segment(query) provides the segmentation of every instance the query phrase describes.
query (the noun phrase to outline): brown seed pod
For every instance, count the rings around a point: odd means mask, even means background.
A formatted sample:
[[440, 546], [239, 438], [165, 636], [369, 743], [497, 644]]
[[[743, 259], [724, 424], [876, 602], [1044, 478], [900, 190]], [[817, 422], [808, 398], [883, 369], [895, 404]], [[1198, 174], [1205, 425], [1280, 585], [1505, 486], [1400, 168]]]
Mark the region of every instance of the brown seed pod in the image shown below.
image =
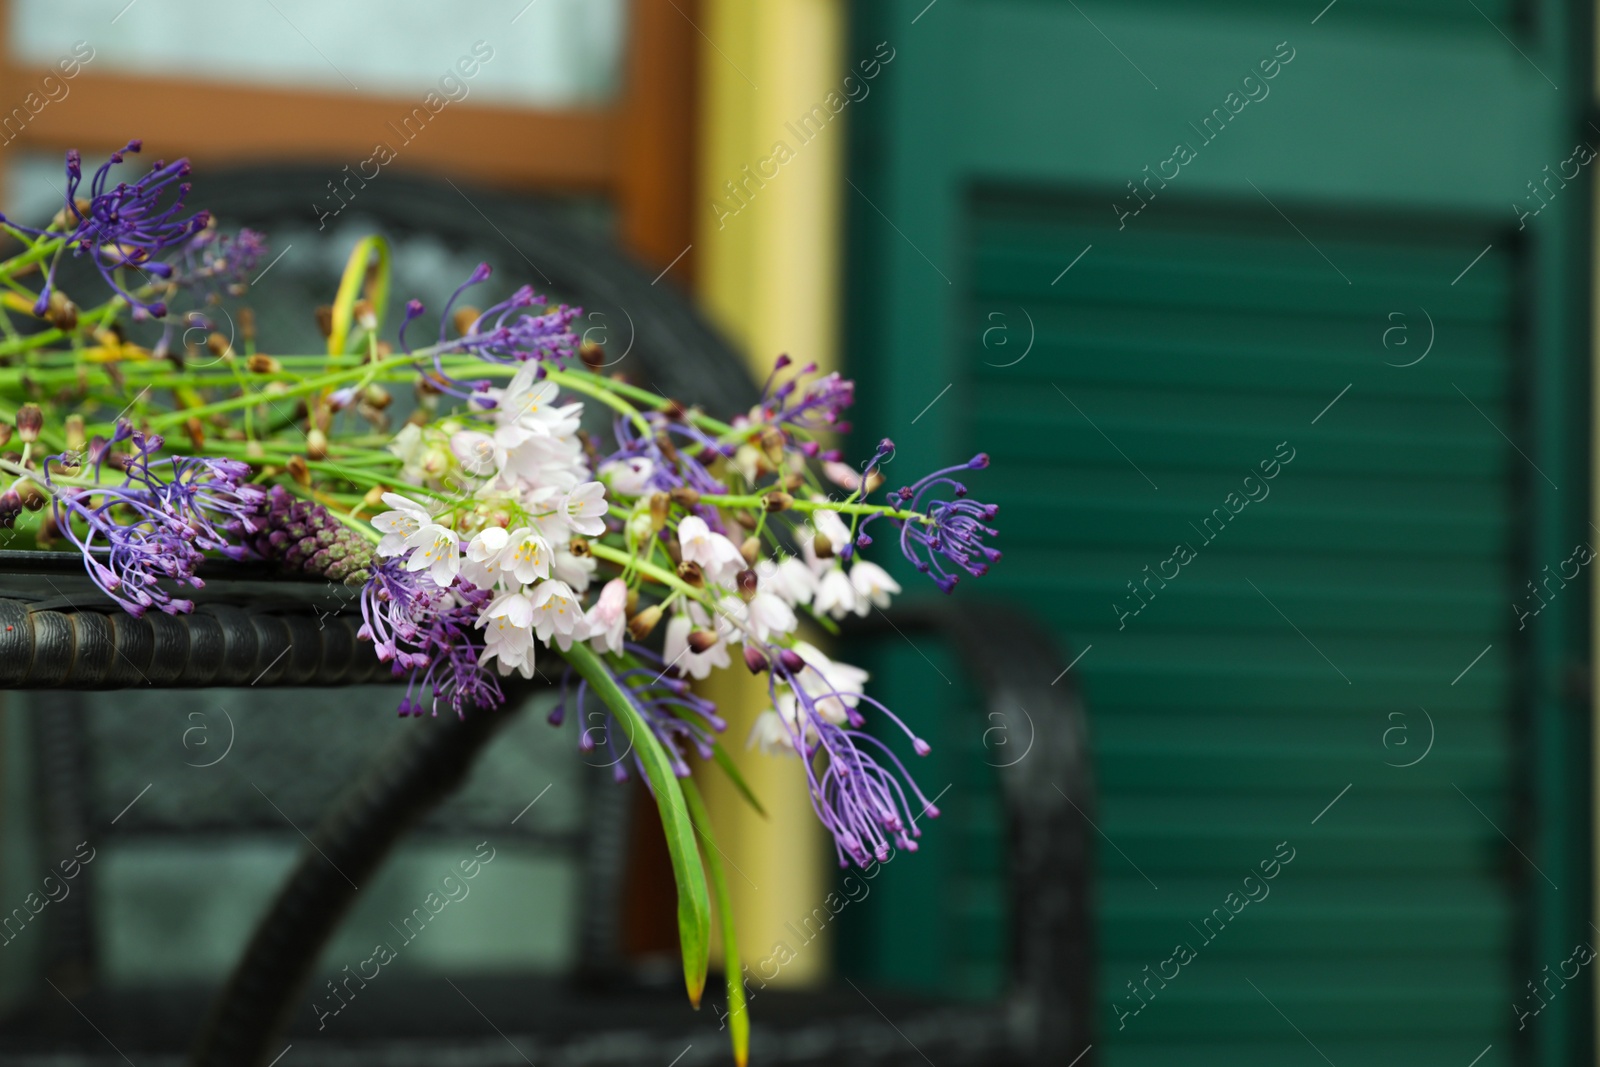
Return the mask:
[[307, 445], [307, 457], [312, 460], [322, 460], [326, 458], [328, 450], [328, 438], [325, 432], [318, 428], [314, 428], [306, 435]]
[[702, 569], [699, 564], [691, 561], [683, 561], [678, 564], [676, 570], [679, 578], [692, 587], [701, 588], [704, 584], [704, 577]]
[[65, 332], [71, 332], [76, 328], [78, 321], [78, 308], [64, 293], [57, 289], [51, 292], [44, 318], [53, 326]]
[[788, 510], [793, 505], [793, 498], [788, 493], [778, 490], [766, 493], [762, 498], [762, 505], [769, 514]]
[[286, 464], [287, 471], [298, 484], [309, 487], [310, 483], [310, 474], [305, 457], [296, 455], [289, 458]]
[[710, 650], [717, 643], [718, 637], [713, 631], [697, 629], [692, 631], [687, 635], [686, 642], [690, 650], [697, 654], [702, 654]]
[[276, 359], [270, 356], [261, 354], [256, 354], [249, 357], [247, 361], [247, 368], [251, 373], [268, 374], [280, 373], [283, 365]]
[[314, 314], [317, 327], [322, 336], [326, 338], [331, 336], [333, 325], [333, 308], [327, 304], [316, 308]]
[[37, 403], [25, 403], [17, 412], [15, 423], [20, 440], [25, 443], [33, 443], [37, 440], [43, 425], [43, 412]]
[[741, 555], [747, 563], [752, 566], [761, 558], [761, 546], [760, 539], [754, 535], [745, 539], [740, 548]]
[[659, 605], [652, 605], [630, 618], [627, 625], [631, 636], [637, 641], [642, 640], [651, 633], [661, 618], [662, 611]]
[[692, 507], [699, 502], [700, 496], [699, 492], [689, 486], [680, 486], [672, 489], [668, 495], [672, 501], [686, 508]]
[[667, 493], [657, 492], [650, 497], [649, 506], [653, 531], [659, 531], [664, 527], [670, 510], [671, 499]]

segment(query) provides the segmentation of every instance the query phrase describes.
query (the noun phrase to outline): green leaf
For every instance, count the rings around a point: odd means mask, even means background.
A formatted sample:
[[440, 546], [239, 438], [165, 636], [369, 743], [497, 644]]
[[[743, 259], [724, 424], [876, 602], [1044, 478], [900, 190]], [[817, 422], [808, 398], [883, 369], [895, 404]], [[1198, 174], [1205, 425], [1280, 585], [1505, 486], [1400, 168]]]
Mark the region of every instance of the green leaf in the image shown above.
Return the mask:
[[768, 817], [765, 810], [756, 797], [731, 757], [719, 741], [713, 741], [713, 758], [718, 765], [727, 775], [735, 787], [754, 810], [764, 818]]
[[693, 826], [685, 806], [683, 785], [673, 772], [668, 755], [635, 706], [632, 698], [617, 682], [607, 665], [585, 644], [578, 642], [560, 654], [575, 668], [618, 719], [640, 759], [653, 790], [663, 826], [677, 888], [679, 933], [687, 989], [690, 1001], [697, 1010], [703, 994], [708, 969], [710, 909], [705, 876]]
[[[386, 309], [390, 277], [390, 253], [387, 241], [382, 236], [372, 235], [360, 240], [353, 250], [344, 270], [332, 310], [332, 326], [328, 341], [328, 352], [332, 357], [344, 354], [348, 344], [354, 319], [354, 305], [362, 294], [371, 269], [371, 285], [364, 294], [371, 303], [376, 319], [381, 323]], [[376, 264], [371, 263], [375, 254]]]
[[694, 823], [709, 846], [704, 852], [704, 860], [712, 882], [723, 939], [726, 986], [728, 1000], [727, 1015], [734, 1058], [738, 1067], [745, 1067], [748, 1057], [749, 1021], [742, 978], [742, 965], [737, 945], [731, 903], [724, 872], [711, 831], [711, 822], [693, 780], [683, 780], [682, 787]]

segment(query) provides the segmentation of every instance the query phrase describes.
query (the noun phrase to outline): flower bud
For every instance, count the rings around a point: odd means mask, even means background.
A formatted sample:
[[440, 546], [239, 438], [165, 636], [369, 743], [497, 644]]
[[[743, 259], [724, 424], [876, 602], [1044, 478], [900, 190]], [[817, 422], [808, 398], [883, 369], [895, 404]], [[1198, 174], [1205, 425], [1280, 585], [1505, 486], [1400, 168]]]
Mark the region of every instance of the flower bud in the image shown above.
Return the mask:
[[43, 425], [43, 417], [42, 410], [36, 403], [26, 403], [18, 410], [16, 418], [16, 426], [18, 435], [22, 442], [29, 444], [36, 442]]
[[813, 553], [820, 559], [832, 558], [835, 553], [834, 547], [828, 537], [820, 532], [816, 532], [812, 544]]
[[671, 489], [668, 495], [671, 501], [686, 508], [693, 507], [700, 500], [700, 494], [691, 487], [681, 486]]
[[376, 507], [383, 502], [382, 498], [389, 491], [388, 487], [384, 486], [380, 484], [373, 487], [367, 491], [363, 498], [362, 503], [364, 507]]
[[649, 499], [649, 507], [653, 530], [658, 531], [664, 527], [671, 505], [671, 499], [666, 493], [656, 492]]
[[310, 474], [306, 459], [302, 456], [296, 455], [290, 457], [285, 466], [294, 481], [303, 486], [310, 486]]
[[755, 570], [747, 568], [739, 572], [736, 578], [737, 589], [740, 597], [747, 603], [754, 599], [757, 590], [758, 580]]
[[752, 566], [761, 558], [761, 543], [759, 537], [751, 536], [744, 540], [740, 547], [741, 555], [747, 563]]
[[314, 460], [322, 460], [326, 458], [328, 447], [328, 439], [326, 433], [321, 428], [313, 428], [306, 436], [308, 458]]
[[206, 337], [206, 345], [211, 354], [219, 357], [230, 353], [232, 349], [231, 340], [218, 332], [213, 331]]
[[651, 605], [628, 620], [627, 626], [630, 634], [635, 640], [642, 640], [651, 633], [658, 623], [662, 615], [662, 611], [659, 605]]
[[576, 558], [588, 558], [591, 554], [590, 542], [586, 538], [576, 537], [571, 540], [568, 547], [569, 553]]
[[466, 335], [471, 332], [472, 325], [479, 317], [481, 313], [477, 308], [470, 306], [462, 306], [452, 313], [452, 325], [458, 335]]
[[753, 675], [769, 668], [769, 664], [766, 656], [753, 647], [746, 645], [743, 649], [743, 655], [746, 666]]
[[677, 566], [677, 574], [681, 580], [693, 587], [700, 588], [704, 586], [704, 577], [702, 569], [699, 564], [691, 561], [682, 561]]
[[327, 304], [316, 308], [314, 314], [316, 325], [323, 338], [331, 337], [333, 325], [333, 308]]
[[260, 354], [250, 355], [247, 361], [247, 368], [251, 373], [268, 374], [274, 374], [282, 372], [282, 364], [271, 356]]
[[68, 449], [75, 452], [83, 450], [87, 443], [87, 439], [84, 420], [81, 414], [74, 413], [65, 418], [65, 442]]
[[585, 341], [580, 344], [579, 355], [586, 367], [592, 371], [600, 371], [605, 365], [605, 355], [603, 346], [591, 341]]
[[0, 448], [4, 448], [9, 442], [12, 436], [15, 431], [13, 426], [8, 423], [0, 423]]
[[637, 544], [645, 541], [652, 536], [654, 532], [653, 521], [648, 513], [641, 512], [633, 514], [627, 521], [627, 535], [630, 542]]
[[363, 393], [363, 402], [373, 408], [380, 411], [386, 408], [392, 401], [392, 396], [380, 385], [375, 383], [367, 386]]
[[712, 631], [701, 629], [694, 629], [687, 635], [686, 642], [689, 649], [696, 654], [703, 654], [715, 646], [718, 640], [717, 634]]
[[792, 507], [793, 499], [788, 493], [776, 490], [765, 494], [762, 498], [762, 504], [766, 511], [770, 513], [782, 512]]
[[237, 313], [237, 319], [240, 335], [248, 342], [254, 342], [256, 335], [256, 326], [254, 310], [248, 307], [241, 307]]
[[51, 325], [64, 332], [71, 332], [76, 328], [78, 321], [78, 308], [61, 290], [55, 289], [51, 292], [44, 318], [51, 323]]
[[36, 512], [42, 509], [47, 501], [47, 497], [43, 490], [31, 481], [22, 481], [16, 488], [24, 507], [31, 512]]
[[785, 648], [778, 651], [777, 656], [778, 663], [787, 673], [792, 674], [798, 673], [805, 666], [805, 662], [794, 650]]
[[760, 443], [766, 457], [775, 467], [783, 465], [784, 455], [785, 437], [782, 432], [769, 426], [761, 434]]

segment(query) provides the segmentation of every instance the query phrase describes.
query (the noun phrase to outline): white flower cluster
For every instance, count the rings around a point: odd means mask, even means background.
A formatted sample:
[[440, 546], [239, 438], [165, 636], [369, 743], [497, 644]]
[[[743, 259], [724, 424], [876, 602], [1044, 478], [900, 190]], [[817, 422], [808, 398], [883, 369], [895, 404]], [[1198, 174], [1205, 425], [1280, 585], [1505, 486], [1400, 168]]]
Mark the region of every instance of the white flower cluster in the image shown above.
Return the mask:
[[[481, 662], [495, 661], [501, 674], [533, 675], [536, 646], [589, 640], [598, 652], [621, 652], [628, 623], [629, 592], [623, 578], [608, 581], [587, 611], [582, 603], [596, 566], [592, 557], [572, 552], [573, 539], [604, 535], [608, 493], [635, 501], [627, 526], [630, 543], [640, 547], [654, 538], [662, 520], [651, 516], [653, 461], [641, 457], [607, 462], [593, 481], [577, 432], [583, 404], [560, 404], [555, 383], [537, 379], [529, 363], [505, 387], [475, 396], [493, 424], [492, 431], [460, 426], [396, 436], [394, 449], [418, 484], [462, 489], [462, 502], [446, 515], [393, 492], [382, 497], [392, 509], [372, 521], [383, 535], [378, 554], [404, 558], [407, 571], [427, 571], [434, 583], [447, 589], [460, 579], [494, 594], [476, 620], [486, 642]], [[837, 619], [886, 607], [901, 588], [879, 565], [857, 559], [847, 567], [840, 555], [852, 534], [839, 512], [818, 506], [796, 532], [802, 555], [749, 561], [739, 546], [695, 514], [676, 523], [677, 559], [698, 569], [699, 595], [668, 597], [663, 656], [667, 669], [698, 680], [732, 663], [731, 646], [745, 643], [747, 664], [758, 671], [773, 655], [784, 655], [793, 683], [776, 686], [774, 708], [759, 716], [751, 740], [765, 750], [794, 750], [802, 738], [813, 740], [812, 714], [839, 726], [860, 719], [855, 709], [868, 673], [832, 660], [813, 645], [795, 638], [799, 608]]]
[[[858, 559], [848, 572], [833, 550], [850, 542], [850, 530], [836, 512], [820, 508], [811, 514], [812, 525], [798, 531], [803, 556], [759, 560], [753, 569], [756, 585], [741, 596], [736, 579], [747, 563], [731, 540], [710, 530], [703, 519], [690, 515], [679, 522], [677, 534], [681, 559], [697, 564], [716, 600], [718, 617], [714, 626], [707, 612], [696, 602], [685, 603], [667, 624], [663, 654], [668, 665], [698, 679], [731, 662], [729, 646], [747, 637], [765, 645], [783, 644], [804, 662], [795, 679], [818, 714], [837, 725], [849, 721], [869, 674], [861, 668], [832, 660], [809, 642], [787, 639], [798, 623], [795, 609], [807, 607], [837, 619], [851, 613], [866, 615], [873, 605], [885, 608], [901, 588], [880, 566]], [[766, 751], [794, 751], [796, 738], [810, 732], [798, 698], [789, 685], [779, 685], [774, 707], [757, 718], [750, 740]], [[696, 631], [715, 640], [691, 641]]]
[[[449, 436], [449, 457], [434, 457], [429, 473], [454, 463], [454, 479], [466, 495], [457, 520], [447, 526], [421, 504], [391, 492], [382, 498], [393, 509], [375, 517], [372, 524], [384, 535], [376, 551], [383, 557], [405, 556], [407, 571], [427, 570], [434, 583], [448, 589], [458, 577], [495, 595], [477, 620], [485, 635], [484, 662], [495, 659], [502, 674], [533, 675], [535, 640], [567, 648], [576, 640], [592, 640], [598, 650], [621, 650], [627, 588], [620, 580], [608, 583], [587, 613], [580, 602], [595, 569], [594, 559], [572, 553], [573, 536], [594, 537], [604, 533], [608, 505], [603, 484], [589, 479], [588, 464], [576, 434], [582, 404], [558, 405], [556, 384], [535, 379], [536, 364], [522, 366], [504, 390], [491, 389], [480, 395], [496, 427], [490, 432], [461, 429]], [[397, 437], [395, 450], [405, 457], [420, 441]], [[455, 526], [476, 529], [464, 547]]]

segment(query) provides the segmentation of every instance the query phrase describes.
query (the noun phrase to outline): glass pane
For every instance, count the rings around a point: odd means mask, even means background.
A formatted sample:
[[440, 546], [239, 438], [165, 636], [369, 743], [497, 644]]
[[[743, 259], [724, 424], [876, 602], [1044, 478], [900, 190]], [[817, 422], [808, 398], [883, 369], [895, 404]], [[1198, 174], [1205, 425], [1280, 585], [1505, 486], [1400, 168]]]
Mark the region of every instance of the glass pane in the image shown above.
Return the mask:
[[47, 67], [72, 54], [75, 43], [89, 40], [93, 56], [86, 69], [239, 82], [279, 88], [333, 90], [420, 99], [431, 90], [448, 99], [554, 108], [607, 102], [616, 86], [626, 24], [624, 0], [520, 0], [451, 6], [445, 19], [440, 5], [424, 0], [348, 0], [334, 5], [321, 0], [276, 0], [269, 4], [234, 5], [208, 0], [16, 0], [12, 5], [11, 47], [18, 60]]

